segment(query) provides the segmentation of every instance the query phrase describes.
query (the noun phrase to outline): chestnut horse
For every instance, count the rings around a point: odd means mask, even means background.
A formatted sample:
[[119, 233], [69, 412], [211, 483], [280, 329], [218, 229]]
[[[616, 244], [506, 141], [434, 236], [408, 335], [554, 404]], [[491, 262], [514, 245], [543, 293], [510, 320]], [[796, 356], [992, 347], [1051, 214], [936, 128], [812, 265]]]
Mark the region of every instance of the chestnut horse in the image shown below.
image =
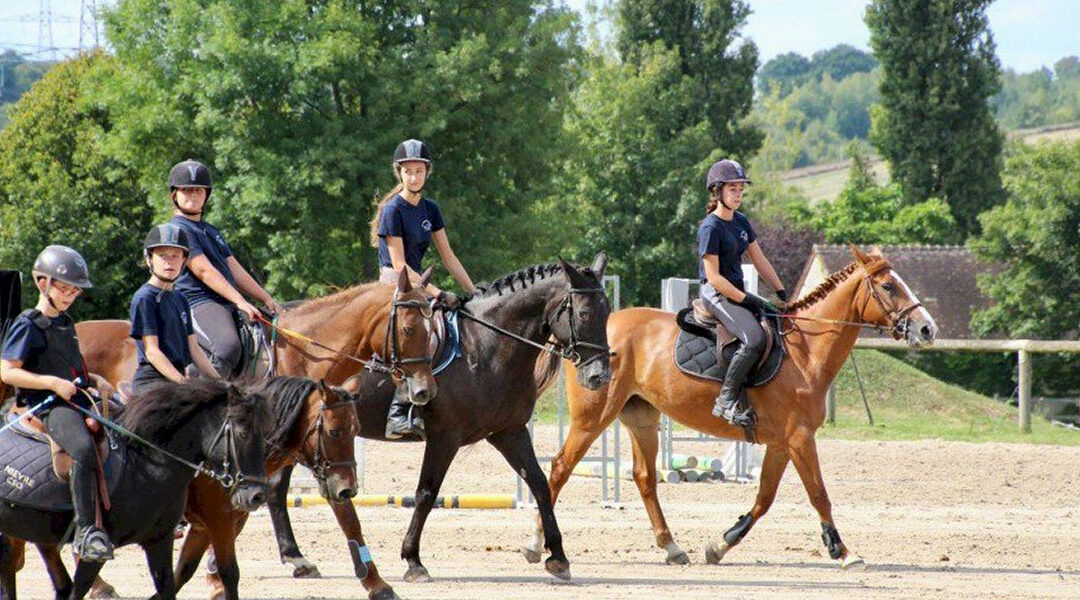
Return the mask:
[[[837, 532], [819, 464], [814, 432], [824, 423], [826, 391], [851, 352], [862, 324], [890, 329], [893, 336], [915, 347], [933, 342], [937, 330], [934, 320], [886, 259], [878, 255], [869, 256], [852, 246], [855, 262], [830, 277], [809, 294], [787, 307], [785, 346], [788, 356], [774, 379], [763, 386], [746, 390], [757, 413], [756, 440], [766, 445], [756, 502], [724, 535], [722, 544], [710, 543], [706, 550], [706, 561], [715, 565], [770, 508], [789, 460], [793, 463], [821, 522], [823, 540], [832, 558], [841, 560], [842, 567], [864, 566], [863, 560], [849, 551]], [[566, 378], [571, 427], [563, 447], [553, 461], [549, 480], [552, 503], [594, 440], [617, 417], [631, 434], [634, 460], [633, 477], [650, 518], [657, 545], [667, 551], [667, 563], [688, 564], [688, 555], [676, 544], [664, 518], [657, 495], [656, 462], [658, 425], [661, 412], [698, 431], [723, 438], [744, 439], [744, 430], [710, 414], [720, 384], [682, 374], [675, 366], [672, 349], [679, 331], [673, 313], [647, 308], [633, 308], [614, 312], [608, 323], [608, 338], [616, 355], [612, 360], [613, 377], [607, 386], [593, 392], [579, 385], [571, 375]], [[537, 525], [531, 545], [522, 550], [531, 563], [543, 545], [543, 530]]]
[[[431, 369], [428, 345], [433, 325], [428, 301], [423, 289], [430, 275], [430, 269], [422, 278], [417, 288], [401, 273], [396, 287], [376, 282], [351, 287], [331, 295], [297, 304], [282, 314], [277, 325], [280, 331], [275, 347], [276, 373], [281, 375], [304, 376], [336, 385], [363, 369], [376, 354], [388, 363], [395, 384], [406, 385], [410, 400], [422, 404], [434, 397], [437, 387]], [[88, 321], [77, 324], [80, 346], [89, 370], [109, 378], [134, 372], [134, 355], [123, 350], [130, 342], [130, 328], [126, 321]], [[342, 510], [337, 502], [330, 505], [351, 548], [366, 548], [360, 523], [353, 510]], [[367, 559], [363, 572], [356, 570], [371, 598], [396, 598], [394, 591], [380, 576], [374, 563]], [[313, 575], [314, 565], [302, 559], [294, 562], [296, 576]], [[216, 594], [221, 591], [222, 583], [217, 576], [210, 578]], [[99, 360], [132, 361], [120, 365]], [[108, 588], [100, 583], [94, 586], [108, 594]], [[294, 464], [296, 456], [279, 467]], [[177, 571], [178, 577], [187, 565], [181, 564]], [[109, 380], [115, 387], [122, 380]], [[191, 553], [202, 541], [195, 541]], [[223, 551], [214, 543], [215, 552]]]

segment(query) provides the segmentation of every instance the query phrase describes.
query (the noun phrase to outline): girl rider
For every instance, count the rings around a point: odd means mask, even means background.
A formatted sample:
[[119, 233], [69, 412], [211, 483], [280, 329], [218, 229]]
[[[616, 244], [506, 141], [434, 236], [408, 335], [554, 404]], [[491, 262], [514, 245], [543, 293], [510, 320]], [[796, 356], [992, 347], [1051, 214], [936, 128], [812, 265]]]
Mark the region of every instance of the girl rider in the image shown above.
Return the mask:
[[[392, 168], [398, 183], [379, 203], [370, 224], [372, 246], [378, 248], [381, 282], [394, 283], [401, 269], [407, 268], [412, 281], [419, 282], [422, 260], [432, 239], [443, 264], [466, 293], [472, 295], [475, 291], [475, 286], [450, 245], [441, 213], [436, 203], [421, 194], [432, 167], [431, 153], [424, 143], [414, 138], [400, 143], [394, 153]], [[423, 425], [418, 416], [410, 421], [409, 414], [410, 402], [396, 394], [388, 416], [386, 435], [387, 439], [396, 439], [409, 432], [423, 437]], [[454, 294], [428, 283], [426, 290], [443, 306], [456, 311], [462, 301]]]
[[200, 345], [210, 354], [213, 367], [224, 378], [235, 377], [240, 367], [242, 348], [234, 312], [238, 310], [254, 322], [259, 311], [244, 298], [243, 292], [260, 301], [274, 314], [282, 308], [264, 288], [257, 283], [237, 260], [219, 230], [202, 219], [212, 190], [211, 176], [208, 168], [200, 162], [188, 159], [174, 166], [169, 175], [170, 197], [175, 208], [172, 222], [186, 233], [190, 249], [187, 267], [175, 283], [175, 289], [185, 297], [191, 306], [195, 332]]
[[133, 391], [137, 394], [156, 384], [167, 381], [182, 382], [187, 380], [185, 373], [188, 366], [194, 363], [204, 375], [215, 378], [219, 377], [198, 343], [193, 330], [190, 307], [184, 296], [174, 290], [174, 284], [183, 270], [189, 251], [186, 233], [172, 222], [154, 226], [147, 235], [144, 244], [144, 258], [152, 277], [133, 295], [130, 308], [131, 336], [137, 340], [138, 365], [133, 380]]
[[[731, 360], [712, 414], [741, 427], [752, 425], [752, 413], [747, 402], [741, 402], [745, 380], [758, 361], [765, 345], [765, 333], [758, 321], [763, 314], [779, 314], [780, 310], [762, 298], [745, 290], [741, 266], [742, 255], [746, 252], [759, 273], [774, 288], [779, 299], [786, 302], [787, 295], [783, 285], [757, 242], [755, 233], [747, 217], [736, 211], [742, 204], [744, 186], [750, 183], [738, 162], [725, 159], [714, 164], [707, 173], [706, 185], [710, 198], [706, 208], [708, 214], [698, 228], [699, 262], [700, 296], [710, 311], [741, 343]], [[722, 350], [717, 346], [718, 359]]]
[[[20, 314], [12, 323], [4, 341], [0, 362], [0, 381], [18, 388], [15, 404], [19, 407], [34, 407], [54, 396], [36, 412], [50, 438], [71, 456], [70, 481], [76, 525], [73, 547], [81, 561], [102, 562], [113, 558], [113, 546], [106, 532], [96, 526], [95, 503], [98, 497], [96, 473], [97, 457], [93, 441], [82, 414], [72, 404], [90, 409], [92, 405], [86, 395], [77, 391], [75, 380], [80, 378], [85, 386], [91, 379], [80, 351], [73, 320], [65, 313], [84, 290], [92, 287], [86, 262], [77, 251], [65, 246], [51, 245], [42, 251], [34, 262], [32, 272], [40, 297], [35, 307]], [[98, 376], [93, 376], [100, 389], [108, 394], [109, 389]]]

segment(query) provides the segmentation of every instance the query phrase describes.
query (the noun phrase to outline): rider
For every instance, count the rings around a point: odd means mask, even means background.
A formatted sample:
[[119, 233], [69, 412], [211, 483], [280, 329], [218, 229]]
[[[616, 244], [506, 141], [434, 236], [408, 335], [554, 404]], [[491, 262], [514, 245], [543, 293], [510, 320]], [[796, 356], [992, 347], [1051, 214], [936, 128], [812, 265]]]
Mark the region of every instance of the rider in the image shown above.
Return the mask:
[[190, 253], [187, 267], [176, 281], [174, 288], [186, 298], [191, 307], [194, 330], [200, 345], [207, 350], [214, 368], [222, 377], [230, 378], [238, 375], [243, 351], [234, 310], [238, 310], [251, 321], [257, 320], [258, 310], [243, 297], [243, 292], [260, 301], [274, 314], [282, 308], [265, 289], [238, 262], [219, 230], [202, 219], [212, 191], [210, 170], [202, 163], [189, 159], [174, 166], [169, 175], [170, 196], [175, 210], [171, 221], [187, 234]]
[[[433, 200], [422, 195], [423, 189], [432, 168], [431, 152], [421, 140], [408, 139], [398, 145], [394, 153], [392, 168], [398, 183], [379, 203], [370, 224], [372, 246], [378, 248], [381, 282], [392, 283], [397, 280], [397, 272], [406, 267], [412, 281], [419, 282], [422, 260], [433, 239], [443, 264], [466, 293], [474, 294], [475, 286], [451, 247], [440, 210]], [[387, 439], [396, 439], [409, 432], [423, 436], [423, 424], [418, 416], [410, 420], [410, 402], [401, 394], [396, 394], [388, 416], [386, 435]], [[428, 284], [426, 290], [435, 297], [437, 303], [452, 310], [460, 308], [461, 300], [453, 293]]]
[[[706, 208], [708, 214], [697, 230], [700, 260], [700, 296], [710, 311], [741, 343], [731, 360], [719, 395], [711, 414], [740, 426], [752, 425], [752, 415], [747, 403], [740, 403], [745, 380], [759, 359], [765, 345], [765, 333], [758, 322], [763, 314], [780, 314], [779, 309], [761, 297], [745, 290], [741, 266], [742, 255], [746, 252], [759, 273], [775, 289], [778, 299], [787, 302], [787, 294], [782, 283], [757, 242], [755, 232], [746, 216], [736, 210], [741, 206], [745, 185], [751, 183], [740, 164], [734, 160], [726, 159], [715, 163], [708, 171], [705, 185], [711, 197]], [[718, 344], [717, 354], [720, 359], [721, 349]]]
[[184, 296], [174, 290], [174, 284], [180, 275], [189, 252], [187, 234], [173, 222], [154, 226], [148, 233], [144, 243], [144, 258], [151, 275], [149, 281], [139, 288], [133, 296], [130, 304], [131, 337], [137, 340], [138, 365], [132, 383], [134, 392], [139, 393], [156, 384], [167, 381], [183, 382], [187, 380], [185, 373], [188, 366], [194, 363], [205, 376], [219, 377], [198, 343], [192, 326], [190, 306]]
[[[16, 405], [20, 407], [34, 407], [54, 396], [36, 411], [50, 438], [71, 457], [70, 484], [77, 528], [72, 546], [82, 561], [102, 562], [113, 558], [113, 546], [106, 532], [96, 526], [97, 477], [95, 471], [98, 460], [92, 437], [81, 413], [71, 405], [91, 408], [90, 400], [76, 389], [75, 381], [80, 378], [85, 386], [92, 381], [80, 351], [73, 321], [66, 312], [83, 291], [92, 287], [86, 262], [78, 252], [66, 246], [50, 245], [40, 252], [31, 271], [40, 294], [35, 308], [23, 312], [13, 321], [4, 341], [0, 364], [0, 378], [8, 385], [17, 386]], [[93, 379], [102, 391], [109, 389], [96, 374]]]

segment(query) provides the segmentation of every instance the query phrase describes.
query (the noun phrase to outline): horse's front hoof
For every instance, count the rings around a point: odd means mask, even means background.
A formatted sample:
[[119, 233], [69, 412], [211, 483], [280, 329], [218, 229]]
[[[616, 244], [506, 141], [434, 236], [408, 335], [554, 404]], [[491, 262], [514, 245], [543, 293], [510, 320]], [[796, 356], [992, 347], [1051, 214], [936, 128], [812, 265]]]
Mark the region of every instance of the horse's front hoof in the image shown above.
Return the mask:
[[413, 583], [425, 583], [432, 582], [433, 578], [429, 574], [426, 568], [421, 565], [409, 567], [404, 576], [404, 580]]
[[539, 563], [542, 557], [540, 553], [533, 549], [529, 547], [522, 547], [521, 552], [524, 557], [528, 563], [533, 564]]
[[321, 573], [315, 564], [296, 565], [292, 574], [293, 578], [298, 578], [312, 579], [321, 578]]
[[545, 569], [552, 575], [561, 580], [568, 581], [571, 579], [570, 566], [567, 561], [558, 559], [551, 557], [545, 563]]
[[705, 555], [706, 563], [712, 565], [719, 565], [727, 551], [732, 547], [725, 543], [722, 547], [714, 542], [706, 546]]
[[94, 582], [87, 596], [92, 599], [114, 599], [119, 597], [114, 587], [99, 578], [99, 579]]
[[844, 558], [841, 564], [841, 568], [844, 570], [863, 571], [867, 570], [867, 564], [859, 555], [850, 554]]
[[671, 565], [686, 565], [690, 564], [690, 558], [685, 552], [680, 550], [680, 551], [673, 553], [669, 552], [669, 553], [665, 560], [666, 564]]
[[401, 600], [401, 598], [396, 594], [392, 588], [393, 587], [387, 587], [377, 591], [372, 591], [369, 595], [369, 600]]

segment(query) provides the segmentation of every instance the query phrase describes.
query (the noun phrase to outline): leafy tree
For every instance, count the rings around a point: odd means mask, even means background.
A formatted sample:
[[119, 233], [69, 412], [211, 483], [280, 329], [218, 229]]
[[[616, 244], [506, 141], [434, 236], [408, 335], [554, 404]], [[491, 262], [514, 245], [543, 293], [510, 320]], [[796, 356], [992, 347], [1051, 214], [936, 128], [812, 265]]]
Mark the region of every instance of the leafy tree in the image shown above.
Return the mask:
[[[142, 238], [153, 222], [145, 194], [136, 188], [128, 175], [130, 166], [104, 155], [100, 141], [113, 125], [112, 112], [87, 92], [97, 79], [111, 76], [116, 62], [98, 51], [56, 66], [14, 106], [10, 123], [0, 134], [0, 193], [0, 264], [29, 274], [34, 258], [47, 245], [57, 243], [73, 247], [86, 258], [95, 287], [74, 306], [74, 313], [81, 318], [125, 316], [132, 294], [146, 277], [146, 271], [140, 267]], [[28, 306], [37, 300], [31, 292], [23, 299]]]
[[812, 65], [809, 59], [795, 52], [789, 52], [777, 56], [764, 64], [759, 70], [757, 76], [758, 85], [764, 93], [778, 92], [782, 96], [789, 94], [794, 88], [807, 80], [812, 70]]
[[869, 72], [878, 66], [878, 61], [871, 54], [855, 48], [847, 44], [839, 44], [829, 49], [815, 52], [811, 60], [813, 73], [819, 78], [826, 75], [838, 81], [856, 73], [862, 73]]
[[560, 146], [558, 133], [575, 73], [570, 63], [578, 51], [575, 17], [569, 10], [526, 0], [466, 5], [429, 1], [374, 3], [351, 0], [259, 2], [251, 0], [208, 0], [196, 11], [180, 0], [122, 0], [108, 16], [108, 34], [123, 72], [103, 93], [117, 109], [117, 124], [108, 141], [108, 151], [136, 164], [140, 189], [153, 194], [160, 214], [169, 211], [163, 182], [170, 164], [194, 156], [209, 162], [217, 178], [209, 219], [222, 227], [245, 263], [256, 265], [272, 290], [283, 297], [321, 293], [328, 284], [341, 285], [375, 276], [375, 253], [368, 245], [367, 223], [375, 206], [372, 200], [395, 185], [389, 164], [394, 147], [404, 138], [419, 137], [432, 147], [436, 165], [428, 192], [441, 203], [454, 247], [475, 278], [491, 277], [532, 260], [535, 225], [526, 220], [534, 203], [547, 196]]
[[1002, 197], [1000, 177], [1002, 137], [995, 123], [987, 100], [999, 90], [999, 67], [985, 11], [989, 0], [873, 0], [866, 11], [866, 21], [871, 31], [871, 45], [882, 66], [881, 103], [874, 112], [871, 140], [890, 165], [893, 180], [901, 183], [905, 203], [911, 205], [935, 196], [944, 199], [963, 234], [978, 231], [977, 214], [999, 202]]

